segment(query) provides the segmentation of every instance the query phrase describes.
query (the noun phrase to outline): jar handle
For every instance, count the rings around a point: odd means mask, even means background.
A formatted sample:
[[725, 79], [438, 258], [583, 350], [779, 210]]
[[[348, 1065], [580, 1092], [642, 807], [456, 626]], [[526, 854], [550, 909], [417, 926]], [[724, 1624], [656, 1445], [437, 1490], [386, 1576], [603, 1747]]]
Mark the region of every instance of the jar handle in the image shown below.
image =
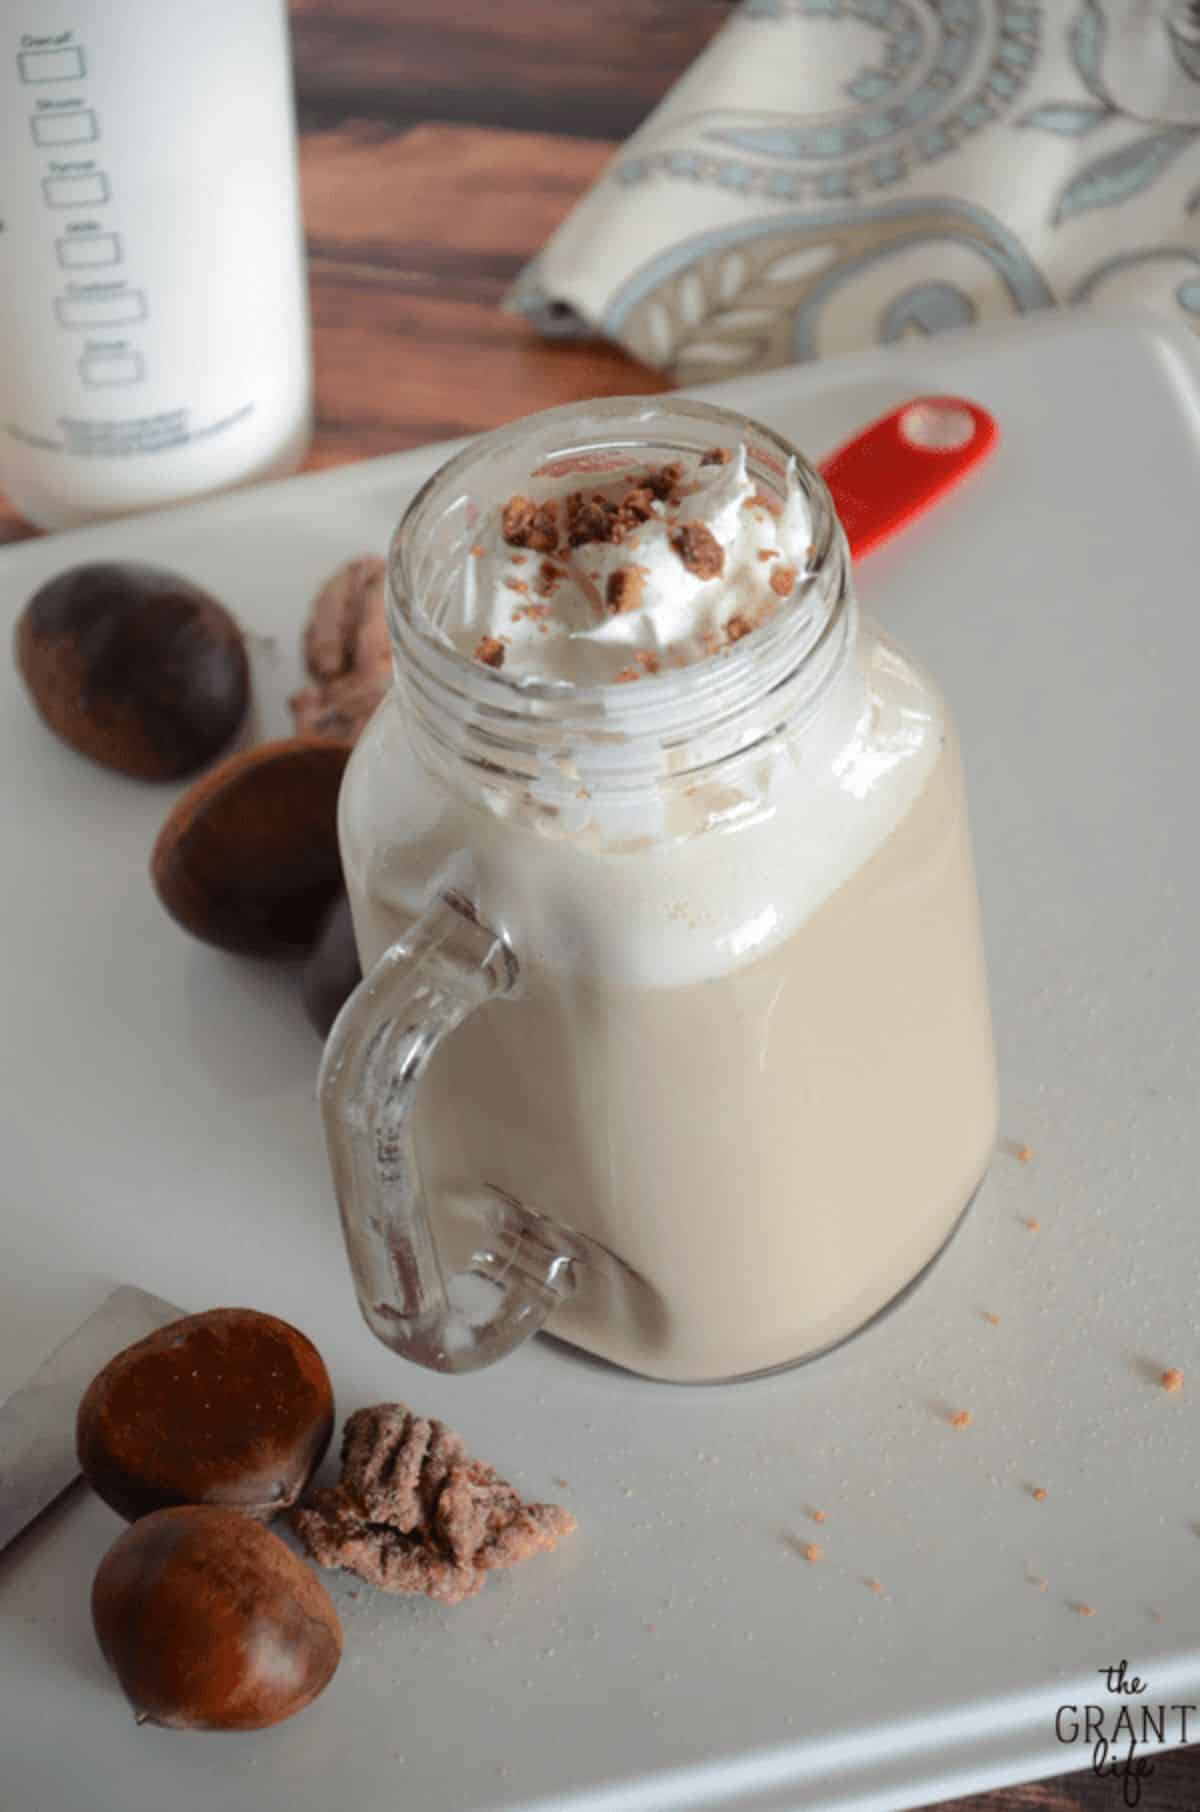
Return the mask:
[[[413, 1122], [422, 1074], [440, 1043], [486, 1002], [512, 993], [518, 979], [518, 962], [506, 936], [485, 926], [467, 897], [446, 889], [403, 937], [389, 946], [341, 1009], [325, 1047], [318, 1087], [328, 1151], [356, 1293], [363, 1316], [377, 1337], [400, 1355], [438, 1371], [465, 1372], [496, 1362], [530, 1336], [575, 1288], [574, 1266], [590, 1243], [494, 1188], [489, 1188], [489, 1237], [460, 1273], [447, 1280], [435, 1240], [414, 1146]], [[451, 1297], [455, 1283], [459, 1294], [483, 1295], [491, 1312], [477, 1319]]]

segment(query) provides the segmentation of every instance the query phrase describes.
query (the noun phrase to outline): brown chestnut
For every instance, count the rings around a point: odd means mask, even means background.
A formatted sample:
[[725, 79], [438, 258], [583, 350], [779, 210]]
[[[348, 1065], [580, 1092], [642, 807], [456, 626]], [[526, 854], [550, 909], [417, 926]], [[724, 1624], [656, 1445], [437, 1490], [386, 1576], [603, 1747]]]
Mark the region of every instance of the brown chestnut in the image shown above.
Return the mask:
[[249, 668], [242, 633], [224, 606], [191, 582], [165, 569], [132, 562], [83, 564], [55, 576], [34, 593], [16, 624], [16, 664], [43, 719], [68, 744], [97, 763], [139, 778], [166, 780], [188, 776], [212, 760], [235, 735], [245, 716], [250, 694]]
[[179, 1319], [118, 1353], [91, 1382], [78, 1407], [76, 1433], [79, 1466], [91, 1486], [115, 1511], [131, 1520], [169, 1505], [210, 1504], [264, 1519], [295, 1503], [324, 1455], [333, 1429], [334, 1405], [329, 1377], [316, 1347], [298, 1330], [279, 1318], [248, 1309], [224, 1308]]
[[261, 1729], [280, 1722], [308, 1705], [329, 1683], [342, 1656], [342, 1633], [334, 1604], [316, 1576], [275, 1534], [230, 1512], [202, 1505], [156, 1511], [122, 1533], [101, 1561], [92, 1590], [92, 1618], [99, 1645], [139, 1720], [174, 1729], [228, 1731]]
[[183, 928], [201, 940], [230, 952], [266, 956], [301, 956], [312, 946], [342, 882], [335, 811], [349, 745], [325, 739], [295, 738], [266, 743], [231, 756], [192, 786], [171, 811], [159, 834], [151, 856], [151, 877], [162, 904]]

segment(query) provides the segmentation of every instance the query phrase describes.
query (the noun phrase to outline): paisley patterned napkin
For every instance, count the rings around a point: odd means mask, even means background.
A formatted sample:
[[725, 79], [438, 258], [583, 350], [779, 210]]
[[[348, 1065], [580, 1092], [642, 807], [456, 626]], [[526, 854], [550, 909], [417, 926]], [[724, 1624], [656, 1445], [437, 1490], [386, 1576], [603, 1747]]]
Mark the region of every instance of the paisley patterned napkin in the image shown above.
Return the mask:
[[621, 152], [520, 279], [508, 303], [550, 333], [602, 332], [685, 384], [1070, 302], [1151, 303], [1200, 330], [1200, 0], [745, 0], [728, 24]]

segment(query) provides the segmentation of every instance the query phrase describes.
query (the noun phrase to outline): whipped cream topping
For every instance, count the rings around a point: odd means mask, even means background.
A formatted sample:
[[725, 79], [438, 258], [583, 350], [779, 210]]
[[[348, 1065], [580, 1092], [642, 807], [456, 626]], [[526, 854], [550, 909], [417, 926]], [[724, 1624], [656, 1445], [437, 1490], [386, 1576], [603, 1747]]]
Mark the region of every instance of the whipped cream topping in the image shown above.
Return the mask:
[[592, 686], [639, 680], [718, 656], [779, 611], [806, 570], [811, 540], [810, 517], [794, 466], [789, 466], [782, 505], [759, 490], [749, 473], [744, 445], [681, 458], [666, 464], [625, 464], [616, 472], [555, 467], [532, 476], [525, 491], [482, 517], [458, 587], [442, 603], [436, 628], [459, 652], [511, 674]]

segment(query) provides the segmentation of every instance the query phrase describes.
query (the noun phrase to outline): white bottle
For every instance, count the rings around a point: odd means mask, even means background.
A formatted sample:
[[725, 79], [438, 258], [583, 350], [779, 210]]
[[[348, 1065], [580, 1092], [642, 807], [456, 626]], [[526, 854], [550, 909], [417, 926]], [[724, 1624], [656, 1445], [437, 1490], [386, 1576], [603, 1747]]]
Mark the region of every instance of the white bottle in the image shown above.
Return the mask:
[[286, 0], [6, 0], [0, 11], [0, 489], [34, 523], [50, 529], [161, 505], [296, 468], [311, 433], [311, 365]]

